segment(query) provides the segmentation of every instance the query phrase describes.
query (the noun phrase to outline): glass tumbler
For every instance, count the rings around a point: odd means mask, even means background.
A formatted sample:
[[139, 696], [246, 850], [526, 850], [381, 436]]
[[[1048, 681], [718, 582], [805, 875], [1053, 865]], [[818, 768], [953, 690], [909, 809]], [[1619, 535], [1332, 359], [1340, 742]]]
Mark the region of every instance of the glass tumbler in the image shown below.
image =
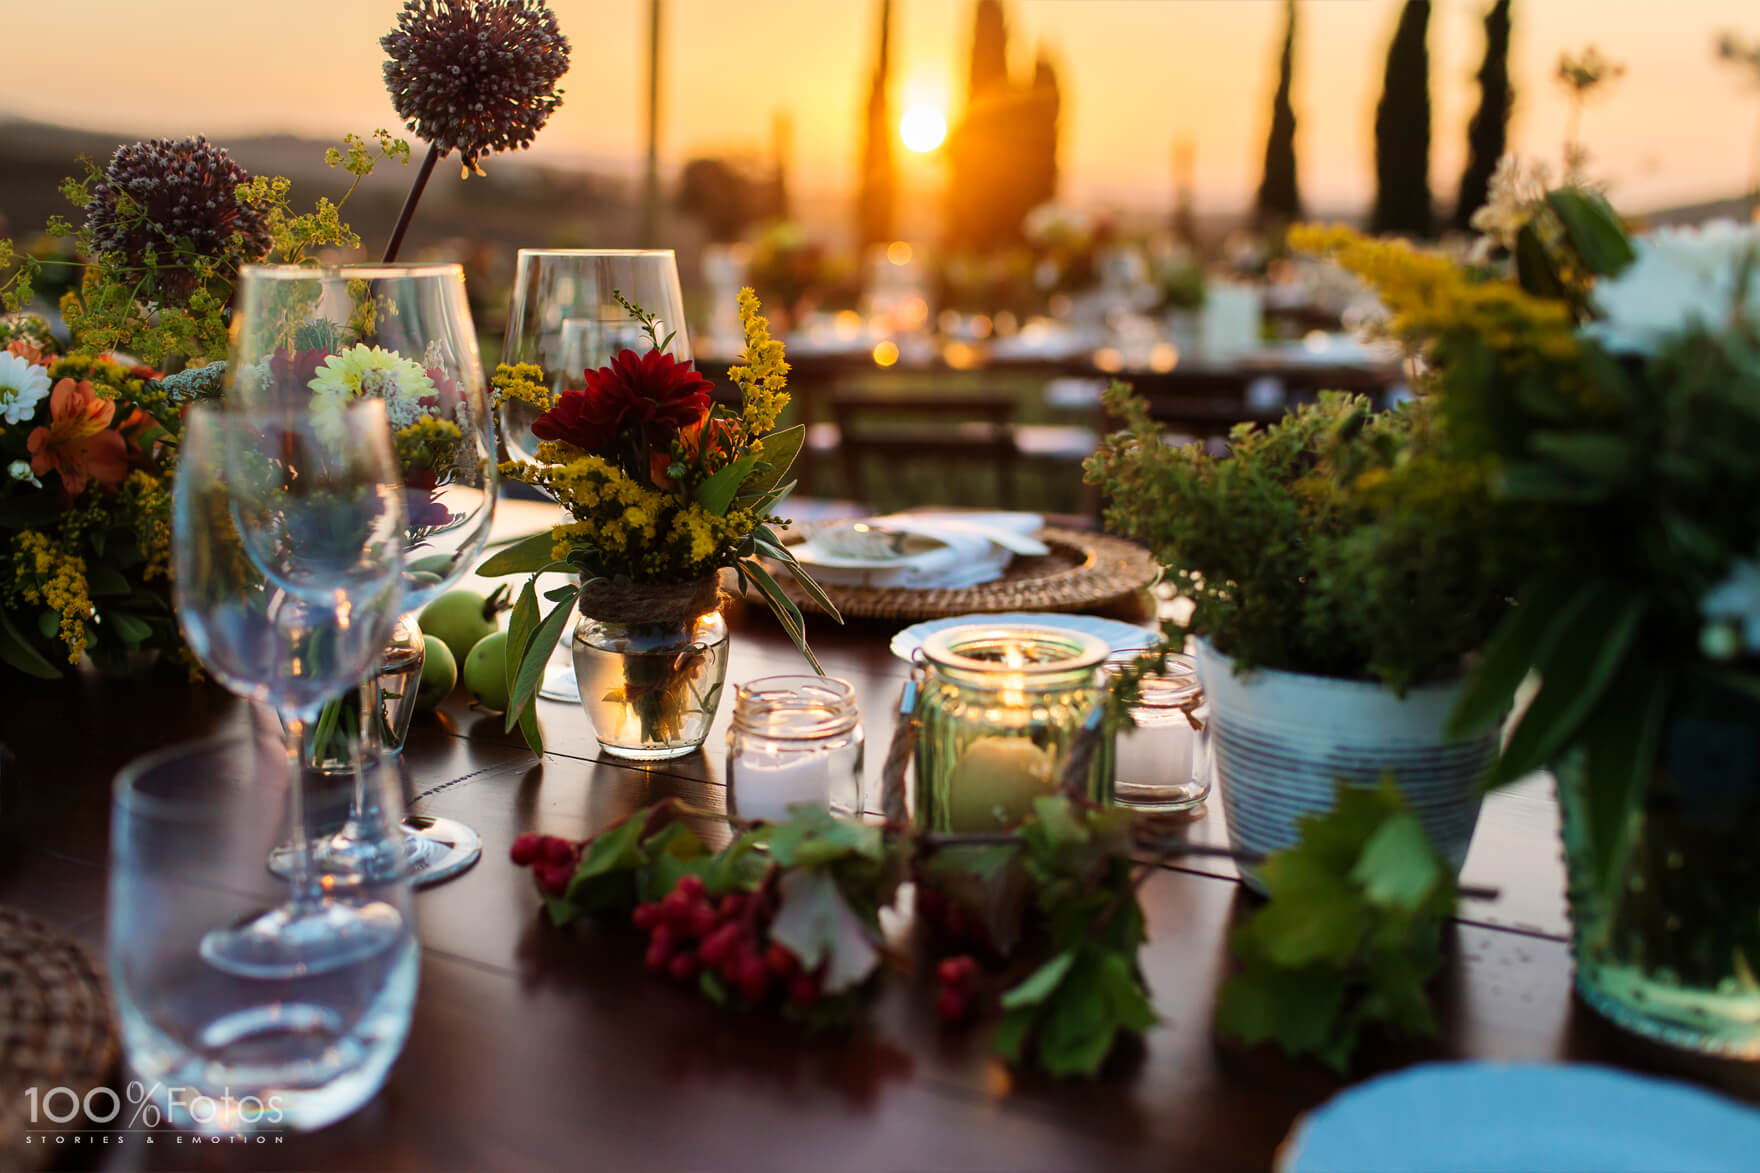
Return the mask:
[[[113, 799], [107, 955], [126, 1059], [158, 1111], [174, 1126], [218, 1136], [321, 1128], [352, 1113], [375, 1095], [405, 1043], [417, 986], [418, 954], [407, 875], [333, 887], [327, 896], [397, 928], [390, 945], [341, 966], [296, 976], [252, 977], [218, 968], [203, 957], [203, 942], [214, 930], [249, 921], [288, 899], [287, 885], [263, 865], [271, 849], [287, 834], [288, 775], [282, 748], [267, 740], [238, 736], [175, 746], [132, 762], [118, 775]], [[394, 770], [374, 770], [373, 785], [394, 785]]]
[[841, 679], [807, 675], [785, 675], [761, 678], [738, 686], [728, 742], [727, 773], [729, 812], [742, 817], [777, 821], [787, 818], [790, 806], [811, 804], [845, 817], [861, 817], [861, 782], [864, 754], [864, 736], [851, 685]]

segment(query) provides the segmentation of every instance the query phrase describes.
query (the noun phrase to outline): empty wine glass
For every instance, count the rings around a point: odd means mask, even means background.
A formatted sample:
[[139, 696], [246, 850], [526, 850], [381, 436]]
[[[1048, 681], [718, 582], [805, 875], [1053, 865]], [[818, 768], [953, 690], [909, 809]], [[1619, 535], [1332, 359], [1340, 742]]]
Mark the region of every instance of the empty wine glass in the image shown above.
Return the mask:
[[281, 978], [341, 968], [390, 946], [408, 929], [401, 911], [382, 901], [363, 901], [326, 891], [312, 865], [301, 771], [304, 727], [332, 700], [357, 683], [377, 659], [399, 612], [406, 513], [385, 407], [378, 401], [341, 406], [329, 417], [300, 412], [230, 411], [208, 404], [192, 406], [186, 418], [173, 493], [172, 572], [174, 606], [187, 645], [203, 666], [234, 693], [272, 705], [280, 715], [288, 738], [292, 840], [289, 899], [266, 913], [204, 936], [201, 955], [216, 968], [244, 977]]
[[354, 886], [331, 897], [338, 907], [372, 910], [396, 927], [383, 946], [343, 964], [271, 975], [210, 964], [215, 929], [253, 920], [285, 895], [285, 886], [263, 867], [264, 854], [284, 830], [281, 815], [291, 805], [275, 742], [244, 735], [176, 746], [130, 763], [118, 776], [112, 805], [107, 959], [124, 1051], [135, 1081], [128, 1086], [178, 1127], [219, 1135], [321, 1127], [351, 1113], [375, 1094], [407, 1039], [420, 963], [407, 877]]
[[[670, 340], [665, 351], [681, 362], [693, 358], [673, 250], [519, 250], [518, 258], [501, 361], [506, 364], [533, 363], [543, 368], [552, 395], [584, 388], [586, 372], [608, 365], [613, 355], [627, 348], [642, 354], [654, 347], [639, 321], [619, 302], [619, 297], [656, 316], [658, 337]], [[522, 401], [507, 401], [500, 409], [501, 436], [510, 456], [533, 460], [537, 439], [530, 430], [538, 410]], [[580, 697], [570, 656], [547, 673], [538, 693], [545, 698], [579, 704]], [[563, 633], [564, 647], [572, 635]]]
[[328, 872], [349, 874], [409, 868], [420, 882], [433, 882], [468, 866], [481, 852], [475, 831], [451, 819], [403, 820], [404, 842], [383, 836], [384, 813], [360, 783], [364, 761], [402, 747], [422, 669], [422, 644], [414, 613], [467, 576], [484, 549], [493, 519], [497, 481], [492, 420], [460, 265], [248, 266], [242, 271], [227, 397], [248, 406], [309, 413], [323, 424], [341, 405], [368, 400], [381, 401], [390, 420], [408, 520], [402, 569], [405, 616], [354, 701], [326, 712], [321, 729], [355, 735], [317, 738], [313, 757], [337, 759], [357, 775], [356, 802], [345, 825], [319, 845], [318, 862]]

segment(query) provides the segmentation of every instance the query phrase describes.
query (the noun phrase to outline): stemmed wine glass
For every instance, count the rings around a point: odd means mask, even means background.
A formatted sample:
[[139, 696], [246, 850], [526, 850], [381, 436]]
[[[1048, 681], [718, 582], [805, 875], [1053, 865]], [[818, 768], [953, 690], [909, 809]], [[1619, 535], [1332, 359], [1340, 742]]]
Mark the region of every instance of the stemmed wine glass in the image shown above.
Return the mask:
[[378, 876], [408, 866], [417, 884], [434, 882], [467, 867], [481, 852], [476, 832], [452, 819], [405, 816], [403, 844], [377, 833], [384, 816], [365, 782], [366, 764], [401, 748], [421, 669], [421, 640], [414, 613], [465, 578], [485, 548], [493, 518], [498, 480], [491, 417], [460, 265], [246, 266], [241, 275], [227, 396], [236, 403], [306, 413], [322, 424], [346, 403], [380, 401], [389, 419], [408, 519], [402, 567], [403, 617], [396, 640], [360, 686], [358, 734], [347, 747], [357, 784], [349, 821], [319, 846], [320, 865], [332, 873]]
[[[501, 361], [508, 364], [533, 363], [543, 368], [553, 394], [585, 387], [585, 372], [608, 365], [613, 355], [627, 348], [642, 354], [654, 346], [638, 321], [618, 302], [620, 297], [657, 317], [661, 339], [672, 336], [666, 352], [682, 362], [693, 358], [673, 250], [519, 250], [518, 258]], [[537, 440], [530, 430], [537, 409], [521, 401], [507, 401], [499, 410], [503, 441], [512, 457], [533, 460]], [[538, 694], [549, 699], [577, 703], [581, 700], [571, 658], [547, 673]]]
[[288, 738], [290, 823], [294, 835], [288, 900], [272, 910], [202, 937], [201, 956], [216, 969], [239, 976], [272, 979], [328, 972], [360, 961], [408, 935], [404, 916], [393, 904], [371, 898], [372, 888], [328, 892], [313, 865], [302, 772], [304, 730], [330, 701], [358, 682], [380, 655], [398, 614], [407, 514], [383, 403], [344, 405], [331, 417], [271, 411], [241, 412], [206, 403], [189, 409], [174, 484], [172, 550], [175, 611], [188, 646], [201, 664], [231, 691], [276, 708]]

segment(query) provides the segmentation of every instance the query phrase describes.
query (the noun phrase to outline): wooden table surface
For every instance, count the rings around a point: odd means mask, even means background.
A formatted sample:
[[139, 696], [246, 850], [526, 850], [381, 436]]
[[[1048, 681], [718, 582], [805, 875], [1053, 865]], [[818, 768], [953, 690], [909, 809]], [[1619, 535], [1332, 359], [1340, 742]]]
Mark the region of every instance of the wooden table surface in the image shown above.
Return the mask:
[[[1162, 1024], [1112, 1056], [1098, 1079], [1060, 1082], [1012, 1072], [989, 1056], [988, 1026], [947, 1033], [936, 1026], [931, 987], [887, 979], [868, 1017], [850, 1033], [805, 1038], [780, 1021], [724, 1013], [689, 991], [647, 976], [632, 929], [549, 926], [526, 873], [505, 861], [510, 840], [528, 830], [582, 838], [663, 795], [721, 804], [727, 704], [701, 754], [645, 769], [603, 757], [579, 708], [540, 701], [550, 750], [540, 761], [456, 693], [437, 716], [418, 716], [405, 754], [414, 810], [462, 818], [482, 834], [484, 857], [470, 872], [418, 895], [423, 969], [411, 1036], [381, 1095], [353, 1117], [324, 1131], [271, 1145], [189, 1147], [173, 1138], [68, 1151], [71, 1164], [124, 1168], [516, 1169], [569, 1166], [636, 1169], [1266, 1170], [1294, 1120], [1344, 1085], [1323, 1067], [1215, 1040], [1209, 1014], [1227, 967], [1227, 930], [1254, 902], [1221, 861], [1161, 869], [1142, 889], [1150, 939], [1142, 958]], [[0, 802], [0, 902], [46, 917], [101, 951], [104, 932], [109, 782], [129, 758], [175, 741], [243, 727], [252, 711], [214, 685], [190, 688], [165, 669], [143, 683], [81, 678], [60, 686], [0, 684], [0, 737], [16, 754]], [[1435, 1041], [1371, 1049], [1356, 1077], [1430, 1059], [1589, 1060], [1670, 1072], [1679, 1064], [1612, 1029], [1571, 997], [1555, 807], [1546, 788], [1531, 784], [1487, 800], [1463, 878], [1499, 890], [1498, 899], [1466, 905], [1437, 992], [1443, 1033]], [[827, 671], [855, 685], [868, 731], [870, 780], [877, 775], [904, 669], [885, 649], [894, 625], [834, 627], [819, 621], [809, 633]], [[767, 611], [735, 603], [730, 681], [802, 669], [798, 657]], [[1225, 839], [1215, 801], [1190, 833], [1210, 842]], [[530, 506], [508, 510], [507, 524], [548, 518]], [[1698, 1075], [1725, 1081], [1742, 1075], [1718, 1068]]]

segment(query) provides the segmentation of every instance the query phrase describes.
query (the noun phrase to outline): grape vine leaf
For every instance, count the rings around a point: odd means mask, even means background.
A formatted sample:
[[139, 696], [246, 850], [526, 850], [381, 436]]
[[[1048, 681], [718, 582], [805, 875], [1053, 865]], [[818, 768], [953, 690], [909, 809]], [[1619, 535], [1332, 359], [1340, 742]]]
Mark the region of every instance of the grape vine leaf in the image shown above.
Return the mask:
[[807, 971], [824, 964], [822, 983], [825, 993], [835, 994], [857, 986], [876, 970], [880, 960], [874, 930], [853, 912], [832, 874], [823, 867], [809, 867], [784, 872], [778, 886], [781, 901], [770, 929], [770, 937], [793, 952]]

